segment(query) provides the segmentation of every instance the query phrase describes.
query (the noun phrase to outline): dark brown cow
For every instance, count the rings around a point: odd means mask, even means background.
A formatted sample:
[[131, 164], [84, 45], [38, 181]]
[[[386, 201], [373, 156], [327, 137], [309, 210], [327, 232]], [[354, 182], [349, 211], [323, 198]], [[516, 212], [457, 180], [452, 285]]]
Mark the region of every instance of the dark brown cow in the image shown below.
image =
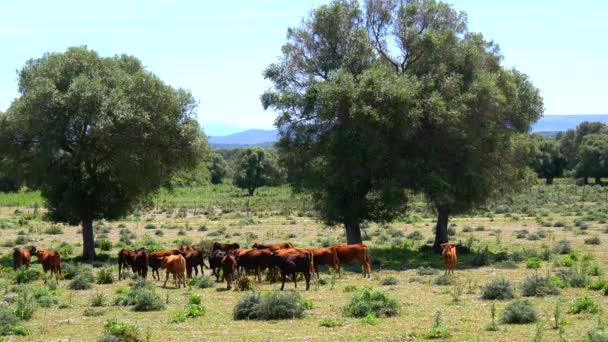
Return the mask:
[[148, 256], [144, 248], [137, 249], [139, 250], [131, 251], [126, 249], [122, 249], [118, 254], [118, 270], [119, 280], [125, 278], [123, 268], [130, 266], [134, 274], [136, 274], [145, 279], [147, 278], [148, 264]]
[[281, 249], [271, 253], [270, 257], [271, 261], [271, 265], [279, 268], [281, 272], [282, 283], [281, 290], [283, 290], [286, 278], [287, 275], [292, 274], [295, 287], [297, 288], [297, 273], [301, 273], [304, 275], [306, 282], [306, 290], [308, 290], [310, 286], [311, 271], [314, 267], [313, 257], [313, 253], [309, 250], [301, 248], [292, 248], [290, 249]]
[[346, 264], [350, 264], [355, 261], [361, 262], [364, 277], [371, 277], [371, 268], [369, 255], [367, 246], [363, 244], [354, 244], [352, 245], [336, 245], [329, 247], [336, 251], [339, 261], [338, 270], [338, 275], [341, 276], [340, 271], [341, 265]]
[[224, 243], [214, 242], [212, 246], [212, 251], [219, 250], [226, 252], [228, 252], [231, 250], [235, 250], [240, 248], [239, 244], [237, 243]]
[[268, 249], [245, 249], [239, 251], [236, 255], [236, 260], [238, 264], [238, 267], [244, 270], [254, 270], [259, 282], [261, 282], [261, 271], [267, 268], [270, 264], [270, 256], [272, 251]]
[[[216, 276], [216, 282], [219, 282], [220, 269], [222, 266], [222, 261], [227, 254], [225, 251], [218, 249], [215, 250], [214, 249], [208, 259], [209, 263], [209, 267], [214, 275]], [[236, 256], [238, 253], [235, 249], [234, 252]]]
[[236, 272], [238, 265], [234, 257], [233, 253], [229, 252], [229, 253], [225, 254], [221, 261], [221, 266], [224, 277], [227, 283], [227, 289], [230, 290], [234, 274]]
[[276, 251], [282, 249], [286, 249], [293, 248], [293, 244], [286, 242], [284, 243], [269, 243], [265, 244], [261, 243], [254, 243], [252, 247], [254, 249], [268, 249], [272, 251]]
[[192, 278], [192, 271], [194, 268], [195, 276], [198, 276], [198, 268], [200, 268], [201, 275], [204, 275], [203, 267], [205, 266], [203, 256], [203, 252], [196, 250], [188, 251], [182, 253], [185, 258], [186, 262], [187, 278]]
[[56, 251], [46, 251], [40, 249], [36, 251], [37, 260], [42, 266], [43, 270], [45, 273], [50, 270], [52, 274], [55, 274], [57, 280], [59, 277], [62, 273], [61, 268], [61, 259], [60, 254]]
[[31, 256], [36, 253], [36, 247], [32, 246], [22, 249], [18, 248], [14, 248], [13, 253], [13, 269], [16, 270], [20, 267], [24, 265], [27, 269], [31, 261]]
[[319, 273], [318, 269], [319, 265], [328, 265], [332, 267], [334, 271], [338, 272], [339, 265], [340, 261], [339, 260], [335, 249], [329, 248], [321, 248], [319, 249], [313, 249], [311, 250], [313, 254], [314, 268], [318, 279], [319, 277]]
[[172, 250], [167, 250], [148, 253], [148, 265], [152, 270], [152, 275], [155, 280], [160, 280], [159, 270], [161, 267], [161, 262], [164, 257], [171, 255], [182, 255], [181, 251], [174, 249]]

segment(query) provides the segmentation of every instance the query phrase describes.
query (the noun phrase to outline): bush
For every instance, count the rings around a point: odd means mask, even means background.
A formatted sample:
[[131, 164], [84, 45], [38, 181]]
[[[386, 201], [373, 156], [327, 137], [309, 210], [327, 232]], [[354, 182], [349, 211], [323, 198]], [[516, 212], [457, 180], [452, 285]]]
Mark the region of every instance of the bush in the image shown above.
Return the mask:
[[194, 318], [201, 317], [205, 314], [206, 310], [206, 308], [201, 304], [189, 304], [185, 307], [184, 311], [184, 315], [189, 318]]
[[536, 296], [537, 297], [543, 297], [549, 295], [555, 295], [559, 294], [559, 289], [550, 281], [549, 277], [545, 277], [535, 274], [528, 277], [523, 281], [522, 286], [522, 295], [526, 297]]
[[245, 275], [241, 275], [241, 276], [236, 277], [234, 281], [235, 289], [239, 291], [246, 291], [253, 290], [255, 287], [253, 282], [250, 278]]
[[446, 274], [443, 274], [435, 279], [434, 284], [439, 285], [445, 286], [446, 285], [450, 285], [454, 284], [454, 279], [450, 276]]
[[58, 251], [59, 253], [62, 258], [66, 258], [72, 256], [74, 253], [75, 248], [72, 244], [64, 242], [59, 246]]
[[320, 326], [327, 327], [338, 327], [343, 326], [344, 322], [344, 320], [327, 318], [322, 321], [321, 320]]
[[25, 284], [39, 279], [40, 273], [37, 271], [30, 268], [21, 267], [15, 271], [15, 275], [14, 282], [17, 284]]
[[111, 284], [114, 282], [114, 278], [113, 273], [111, 268], [102, 268], [97, 271], [96, 276], [96, 283], [101, 285], [102, 284]]
[[594, 235], [594, 236], [586, 238], [584, 241], [585, 244], [590, 245], [600, 245], [601, 243], [601, 242], [600, 238], [596, 235]]
[[153, 291], [147, 290], [139, 290], [135, 297], [135, 303], [133, 307], [133, 311], [147, 312], [150, 311], [159, 311], [165, 309], [165, 304], [157, 293]]
[[523, 324], [536, 322], [538, 319], [538, 315], [536, 310], [533, 304], [528, 300], [515, 300], [506, 307], [503, 313], [502, 322], [509, 324]]
[[117, 338], [117, 340], [107, 339], [106, 335], [99, 340], [106, 339], [103, 341], [113, 341], [136, 342], [142, 342], [146, 340], [142, 335], [141, 330], [137, 327], [133, 325], [127, 323], [121, 322], [115, 319], [107, 320], [105, 326], [106, 331], [109, 336]]
[[45, 234], [54, 235], [59, 235], [64, 233], [63, 229], [61, 225], [53, 224], [45, 229], [44, 232]]
[[33, 316], [36, 309], [36, 305], [34, 296], [33, 296], [28, 288], [23, 287], [18, 290], [18, 295], [15, 308], [15, 314], [19, 319], [24, 320], [30, 320]]
[[510, 281], [503, 278], [492, 281], [485, 285], [482, 291], [481, 299], [492, 300], [509, 300], [515, 298], [513, 286]]
[[397, 285], [399, 281], [398, 280], [398, 279], [392, 276], [391, 276], [384, 278], [381, 282], [381, 284], [386, 286], [393, 285]]
[[439, 273], [440, 271], [436, 269], [429, 267], [422, 266], [417, 269], [417, 274], [420, 275], [435, 275]]
[[608, 342], [608, 331], [604, 326], [601, 326], [597, 327], [593, 327], [588, 330], [586, 334], [581, 341], [586, 342]]
[[80, 274], [78, 275], [72, 279], [68, 285], [69, 288], [73, 290], [87, 290], [92, 288], [93, 279], [92, 275], [84, 274]]
[[70, 280], [75, 278], [76, 276], [86, 274], [85, 276], [87, 279], [91, 278], [90, 282], [93, 282], [94, 275], [93, 277], [92, 269], [89, 265], [76, 263], [62, 263], [62, 270], [64, 278]]
[[571, 287], [578, 288], [582, 288], [587, 286], [589, 282], [589, 278], [588, 278], [587, 274], [581, 271], [577, 268], [570, 269], [560, 269], [556, 275], [563, 281], [564, 285]]
[[95, 308], [86, 308], [83, 312], [83, 316], [88, 317], [96, 317], [104, 315], [105, 311], [103, 309]]
[[19, 323], [19, 318], [15, 314], [13, 310], [6, 306], [0, 306], [0, 335], [7, 335], [11, 334], [11, 328], [15, 326]]
[[571, 249], [570, 241], [563, 239], [564, 240], [560, 240], [555, 247], [555, 253], [558, 254], [568, 254], [572, 252], [572, 247]]
[[490, 253], [488, 247], [486, 247], [486, 248], [479, 251], [475, 254], [471, 262], [472, 265], [477, 267], [481, 266], [485, 266], [490, 264]]
[[93, 307], [100, 307], [105, 305], [106, 301], [106, 296], [102, 293], [98, 293], [100, 292], [96, 293], [91, 297], [90, 304]]
[[40, 307], [49, 308], [59, 303], [59, 299], [56, 297], [52, 291], [45, 287], [41, 287], [34, 290], [33, 295], [36, 301]]
[[418, 231], [414, 231], [406, 236], [408, 238], [406, 239], [414, 240], [418, 241], [423, 239], [423, 235]]
[[541, 267], [542, 261], [539, 257], [532, 257], [526, 260], [526, 268], [531, 269], [538, 269]]
[[99, 247], [101, 251], [111, 251], [113, 245], [111, 241], [107, 239], [103, 239], [99, 241]]
[[190, 286], [195, 287], [202, 289], [209, 288], [213, 288], [215, 285], [215, 281], [209, 276], [199, 276], [201, 277], [197, 277], [190, 280]]
[[391, 297], [382, 290], [367, 287], [354, 292], [350, 303], [344, 309], [344, 315], [351, 317], [356, 317], [361, 318], [371, 314], [377, 317], [385, 316], [389, 317], [398, 315], [400, 313], [401, 305], [397, 300]]
[[158, 236], [164, 236], [164, 232], [162, 230], [158, 229], [155, 231], [155, 235]]
[[608, 281], [603, 279], [598, 279], [596, 280], [587, 286], [588, 289], [593, 290], [600, 290], [606, 287], [608, 287]]
[[593, 314], [601, 312], [601, 307], [596, 301], [591, 298], [586, 296], [576, 298], [575, 302], [570, 306], [569, 313], [573, 314], [586, 313]]
[[268, 320], [302, 318], [304, 309], [302, 297], [299, 292], [283, 291], [274, 291], [263, 295], [256, 292], [250, 293], [241, 298], [235, 307], [233, 312], [233, 316], [235, 320], [249, 319]]

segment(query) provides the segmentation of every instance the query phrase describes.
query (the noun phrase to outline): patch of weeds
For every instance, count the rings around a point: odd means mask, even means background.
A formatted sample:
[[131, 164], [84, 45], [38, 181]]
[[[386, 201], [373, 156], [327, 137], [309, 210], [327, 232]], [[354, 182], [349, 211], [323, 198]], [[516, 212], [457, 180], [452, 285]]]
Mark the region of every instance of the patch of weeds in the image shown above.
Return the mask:
[[533, 304], [528, 300], [516, 300], [511, 303], [506, 307], [502, 317], [502, 321], [507, 324], [524, 324], [536, 322], [538, 319], [538, 314]]
[[97, 317], [102, 316], [105, 314], [105, 310], [98, 308], [86, 308], [83, 312], [83, 316], [88, 317]]
[[340, 327], [344, 325], [344, 321], [340, 319], [337, 319], [327, 318], [323, 320], [322, 320], [320, 324], [320, 326], [325, 327]]
[[550, 295], [559, 295], [559, 289], [550, 281], [549, 277], [545, 276], [541, 276], [537, 274], [534, 274], [525, 278], [521, 286], [522, 290], [522, 295], [525, 297], [542, 297]]
[[434, 280], [434, 284], [443, 286], [450, 285], [454, 284], [455, 281], [454, 280], [450, 275], [444, 274], [438, 277]]
[[439, 273], [440, 271], [437, 269], [430, 267], [422, 266], [417, 269], [417, 274], [422, 276], [427, 275], [435, 275]]
[[601, 307], [593, 298], [586, 296], [582, 296], [584, 297], [579, 297], [575, 299], [574, 303], [570, 307], [568, 313], [573, 314], [585, 313], [594, 314], [601, 312]]
[[443, 339], [450, 338], [451, 334], [448, 328], [444, 327], [442, 324], [442, 315], [441, 311], [437, 311], [434, 316], [433, 325], [429, 331], [424, 335], [425, 338], [430, 339]]
[[190, 286], [202, 289], [209, 288], [213, 288], [215, 285], [215, 281], [209, 276], [199, 276], [201, 277], [192, 278], [190, 281]]
[[510, 281], [506, 279], [503, 278], [492, 281], [485, 285], [482, 291], [481, 298], [488, 300], [509, 300], [515, 297], [514, 289]]
[[399, 282], [397, 278], [392, 276], [390, 276], [383, 279], [382, 278], [381, 285], [387, 286], [396, 285], [399, 283]]
[[367, 287], [354, 292], [351, 301], [344, 309], [344, 315], [351, 317], [356, 317], [361, 318], [371, 314], [377, 317], [385, 316], [389, 317], [399, 315], [401, 307], [400, 303], [382, 290]]
[[90, 306], [95, 307], [101, 307], [105, 305], [106, 303], [107, 298], [103, 293], [97, 292], [91, 297], [90, 302]]
[[247, 294], [239, 300], [233, 311], [233, 318], [236, 320], [250, 319], [261, 320], [269, 320], [288, 319], [301, 318], [304, 312], [303, 299], [299, 292], [291, 291], [273, 291], [273, 292], [262, 294], [255, 292]]
[[113, 273], [111, 268], [102, 268], [97, 271], [96, 276], [96, 283], [99, 284], [111, 284], [114, 282], [114, 278]]

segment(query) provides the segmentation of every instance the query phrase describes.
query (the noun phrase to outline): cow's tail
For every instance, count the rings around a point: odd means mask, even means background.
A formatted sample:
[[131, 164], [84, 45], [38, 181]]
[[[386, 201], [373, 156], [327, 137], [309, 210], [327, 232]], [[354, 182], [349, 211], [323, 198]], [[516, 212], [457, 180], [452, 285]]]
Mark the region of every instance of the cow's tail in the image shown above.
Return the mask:
[[314, 259], [312, 250], [308, 249], [307, 252], [307, 262], [309, 262], [309, 272], [312, 274], [314, 274], [315, 270]]
[[368, 247], [364, 245], [363, 244], [364, 256], [363, 254], [365, 267], [366, 268], [365, 272], [369, 278], [370, 276], [371, 278], [371, 265], [370, 260]]

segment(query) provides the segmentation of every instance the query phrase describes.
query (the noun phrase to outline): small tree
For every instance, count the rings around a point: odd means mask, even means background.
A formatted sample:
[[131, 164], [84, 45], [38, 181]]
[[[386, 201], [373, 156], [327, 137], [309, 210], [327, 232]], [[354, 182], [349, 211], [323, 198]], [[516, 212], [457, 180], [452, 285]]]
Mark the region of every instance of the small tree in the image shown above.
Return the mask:
[[608, 133], [597, 133], [595, 134], [589, 134], [584, 136], [578, 148], [577, 163], [574, 170], [577, 177], [581, 177], [586, 180], [590, 177], [595, 177], [595, 184], [601, 184], [601, 177], [608, 175]]
[[281, 174], [276, 157], [272, 151], [256, 147], [242, 150], [240, 154], [234, 179], [235, 185], [248, 191], [248, 196], [253, 196], [256, 189], [263, 186], [276, 185], [281, 183]]
[[555, 140], [538, 134], [533, 134], [533, 140], [536, 145], [536, 154], [531, 162], [531, 166], [538, 176], [546, 179], [546, 184], [552, 184], [555, 177], [562, 177], [566, 165], [566, 161], [561, 152], [559, 142]]
[[218, 184], [222, 183], [223, 179], [228, 176], [230, 172], [230, 168], [228, 164], [221, 154], [216, 152], [212, 152], [209, 159], [207, 162], [207, 167], [211, 174], [211, 182], [214, 184]]
[[[572, 170], [576, 172], [576, 168], [580, 161], [579, 148], [583, 141], [584, 137], [588, 135], [601, 133], [606, 131], [606, 124], [599, 122], [589, 122], [585, 121], [578, 125], [575, 129], [571, 129], [563, 133], [561, 132], [557, 135], [557, 139], [560, 143], [560, 149], [566, 161], [566, 167], [568, 170]], [[579, 173], [580, 177], [584, 179], [584, 184], [588, 184], [588, 180], [589, 176]]]
[[178, 170], [196, 168], [206, 147], [206, 142], [194, 117], [196, 102], [188, 91], [173, 88], [145, 69], [140, 61], [134, 57], [125, 55], [105, 58], [84, 47], [68, 48], [65, 53], [47, 53], [40, 58], [29, 60], [18, 73], [20, 97], [14, 101], [0, 123], [0, 149], [13, 160], [30, 172], [26, 173], [28, 185], [40, 189], [47, 202], [50, 217], [55, 220], [72, 223], [82, 223], [83, 245], [83, 259], [94, 259], [95, 252], [92, 222], [97, 219], [114, 219], [124, 215], [139, 205], [145, 204], [149, 196], [169, 181]]

